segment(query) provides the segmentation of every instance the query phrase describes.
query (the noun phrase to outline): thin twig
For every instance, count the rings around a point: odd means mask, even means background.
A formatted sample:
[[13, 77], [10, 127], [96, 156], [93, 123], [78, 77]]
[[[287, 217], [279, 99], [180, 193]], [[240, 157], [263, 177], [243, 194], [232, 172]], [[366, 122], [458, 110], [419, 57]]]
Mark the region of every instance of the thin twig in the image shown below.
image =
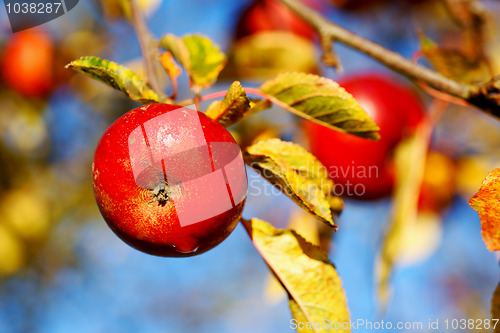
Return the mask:
[[[246, 87], [248, 88], [244, 88], [247, 95], [254, 95], [260, 97], [289, 111], [292, 113], [299, 115], [296, 110], [287, 104], [274, 97], [263, 92], [256, 88], [250, 88]], [[204, 101], [221, 97], [224, 97], [228, 90], [216, 92], [206, 95], [202, 96], [198, 96], [198, 101], [196, 98], [192, 99], [188, 99], [177, 103], [179, 105], [184, 106], [198, 103]], [[300, 116], [307, 117], [301, 113]]]
[[194, 102], [195, 107], [198, 112], [200, 109], [200, 102], [201, 96], [200, 98], [200, 93], [199, 91], [195, 91]]
[[168, 99], [164, 92], [157, 75], [157, 71], [155, 69], [155, 64], [158, 58], [158, 52], [156, 47], [156, 43], [149, 30], [136, 0], [129, 0], [132, 14], [132, 22], [138, 38], [144, 63], [147, 79], [151, 87], [158, 95], [161, 100], [166, 100]]
[[[201, 102], [218, 98], [226, 96], [227, 90], [222, 90], [224, 91], [220, 91], [201, 96], [199, 96], [199, 102]], [[195, 101], [192, 97], [191, 99], [187, 99], [182, 101], [176, 102], [177, 104], [181, 106], [185, 106], [195, 104]]]
[[170, 99], [175, 100], [177, 98], [178, 92], [178, 83], [176, 78], [172, 76], [170, 76], [171, 81], [172, 85], [172, 92], [170, 96]]
[[417, 83], [422, 90], [435, 99], [439, 99], [439, 100], [461, 106], [465, 106], [466, 107], [471, 105], [464, 100], [460, 98], [455, 97], [451, 95], [432, 88], [423, 82], [417, 82]]
[[[257, 88], [248, 88], [244, 88], [246, 94], [260, 97], [292, 113], [302, 117], [310, 120], [315, 121], [315, 118], [298, 112], [296, 109], [285, 103], [271, 95], [267, 94], [263, 92]], [[193, 99], [189, 99], [177, 102], [178, 105], [185, 106], [195, 104], [197, 110], [199, 111], [199, 104], [200, 102], [217, 98], [223, 97], [227, 94], [227, 90], [212, 93], [202, 96], [198, 95]]]
[[334, 41], [340, 42], [352, 48], [362, 52], [377, 60], [386, 66], [415, 81], [424, 83], [433, 88], [464, 100], [490, 114], [500, 118], [500, 104], [496, 96], [490, 96], [491, 92], [486, 91], [482, 86], [472, 86], [449, 79], [434, 71], [420, 65], [413, 63], [399, 54], [385, 48], [380, 45], [351, 32], [329, 21], [320, 14], [297, 0], [278, 0], [287, 6], [305, 21], [309, 24], [323, 37], [330, 37]]

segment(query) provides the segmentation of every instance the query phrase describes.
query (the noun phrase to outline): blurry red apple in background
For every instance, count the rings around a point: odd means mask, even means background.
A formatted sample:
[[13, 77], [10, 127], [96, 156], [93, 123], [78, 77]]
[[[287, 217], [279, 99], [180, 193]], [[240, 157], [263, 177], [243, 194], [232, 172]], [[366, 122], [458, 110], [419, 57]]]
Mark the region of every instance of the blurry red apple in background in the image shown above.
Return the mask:
[[274, 0], [257, 0], [252, 3], [250, 7], [245, 10], [238, 22], [236, 33], [236, 38], [239, 39], [243, 37], [266, 31], [288, 31], [309, 40], [313, 40], [316, 32], [305, 22], [283, 4]]
[[330, 129], [310, 121], [304, 121], [304, 127], [311, 151], [328, 169], [331, 176], [337, 185], [336, 194], [365, 199], [375, 199], [384, 197], [392, 193], [394, 179], [393, 152], [399, 142], [407, 135], [414, 131], [424, 115], [424, 108], [418, 97], [412, 92], [410, 88], [391, 76], [384, 74], [366, 73], [346, 77], [340, 80], [339, 84], [352, 94], [367, 113], [380, 128], [381, 140], [375, 141], [362, 138]]
[[[265, 80], [285, 71], [295, 71], [319, 74], [317, 47], [315, 40], [315, 31], [282, 3], [275, 0], [254, 0], [250, 5], [241, 15], [237, 24], [235, 37], [228, 65], [222, 75], [240, 79], [243, 78]], [[303, 0], [306, 4], [321, 11], [321, 0]]]
[[53, 67], [54, 55], [53, 42], [51, 38], [47, 33], [40, 29], [33, 28], [25, 31], [14, 33], [7, 42], [2, 55], [0, 66], [4, 82], [11, 88], [24, 95], [30, 97], [42, 97], [50, 92], [53, 86]]

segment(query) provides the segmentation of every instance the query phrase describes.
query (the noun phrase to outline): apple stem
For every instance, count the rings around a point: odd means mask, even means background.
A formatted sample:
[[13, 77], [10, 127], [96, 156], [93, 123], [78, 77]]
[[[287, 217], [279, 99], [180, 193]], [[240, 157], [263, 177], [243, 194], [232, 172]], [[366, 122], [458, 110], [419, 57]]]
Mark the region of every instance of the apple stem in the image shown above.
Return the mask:
[[195, 107], [198, 112], [200, 109], [200, 94], [197, 90], [195, 93], [194, 100]]

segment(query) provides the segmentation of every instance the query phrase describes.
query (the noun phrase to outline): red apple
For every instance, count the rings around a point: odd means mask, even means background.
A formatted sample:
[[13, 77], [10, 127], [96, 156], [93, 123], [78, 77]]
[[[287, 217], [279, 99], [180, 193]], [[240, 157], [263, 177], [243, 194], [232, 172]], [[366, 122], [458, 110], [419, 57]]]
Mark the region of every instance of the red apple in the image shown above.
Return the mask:
[[311, 151], [329, 170], [331, 176], [336, 183], [336, 194], [365, 199], [376, 199], [389, 195], [392, 191], [394, 180], [393, 151], [402, 138], [414, 130], [423, 117], [424, 111], [422, 103], [409, 87], [390, 76], [382, 74], [366, 73], [343, 78], [338, 83], [352, 94], [367, 113], [380, 128], [381, 139], [377, 141], [370, 140], [333, 130], [309, 121], [304, 122], [304, 128], [309, 141]]
[[230, 134], [222, 125], [199, 112], [175, 105], [159, 104], [150, 104], [135, 109], [122, 116], [111, 125], [100, 140], [95, 155], [93, 166], [93, 177], [94, 191], [100, 211], [109, 226], [120, 238], [133, 247], [147, 253], [161, 256], [182, 257], [200, 254], [218, 245], [232, 232], [241, 217], [247, 194], [247, 181], [245, 168], [240, 149]]
[[313, 40], [316, 32], [304, 21], [295, 14], [283, 4], [274, 0], [256, 0], [251, 5], [241, 16], [236, 29], [236, 38], [240, 39], [243, 37], [266, 31], [288, 31], [305, 38], [309, 40]]
[[26, 96], [33, 97], [42, 97], [51, 91], [53, 84], [53, 61], [54, 57], [53, 42], [50, 36], [42, 30], [34, 28], [13, 34], [6, 44], [2, 57], [0, 66], [5, 83], [13, 89]]

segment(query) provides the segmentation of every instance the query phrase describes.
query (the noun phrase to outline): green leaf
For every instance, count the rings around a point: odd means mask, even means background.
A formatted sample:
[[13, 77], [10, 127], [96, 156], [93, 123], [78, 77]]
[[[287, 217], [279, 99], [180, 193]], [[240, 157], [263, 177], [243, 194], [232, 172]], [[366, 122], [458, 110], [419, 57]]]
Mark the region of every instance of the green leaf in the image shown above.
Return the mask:
[[329, 79], [310, 74], [291, 72], [293, 73], [284, 73], [272, 80], [266, 82], [259, 88], [262, 92], [273, 97], [281, 102], [281, 104], [286, 104], [286, 109], [302, 117], [339, 131], [353, 134], [362, 137], [372, 139], [377, 139], [380, 137], [378, 133], [379, 128], [370, 118], [367, 114], [360, 106], [353, 96], [335, 82]]
[[82, 73], [89, 76], [94, 79], [104, 83], [113, 88], [120, 91], [133, 100], [143, 104], [161, 102], [157, 94], [151, 89], [147, 85], [138, 75], [127, 68], [114, 62], [97, 57], [91, 56], [83, 57], [68, 64], [66, 67]]
[[246, 149], [244, 157], [246, 163], [260, 174], [264, 178], [304, 209], [318, 218], [323, 222], [335, 228], [332, 213], [332, 208], [330, 205], [330, 197], [335, 185], [332, 180], [328, 178], [328, 174], [326, 169], [315, 157], [302, 147], [296, 144], [288, 142], [284, 142], [278, 139], [262, 140]]
[[234, 81], [231, 85], [222, 101], [216, 101], [211, 104], [206, 111], [206, 115], [216, 120], [224, 126], [227, 127], [232, 125], [247, 116], [251, 108], [251, 102], [247, 96], [245, 90], [239, 81]]
[[220, 51], [219, 47], [208, 38], [196, 35], [188, 35], [181, 38], [171, 34], [168, 34], [161, 38], [160, 43], [163, 48], [171, 52], [177, 61], [184, 67], [190, 78], [193, 89], [198, 92], [211, 86], [215, 83], [227, 60], [226, 56]]
[[[243, 223], [255, 246], [261, 255], [289, 295], [289, 302], [292, 314], [303, 329], [298, 329], [299, 332], [349, 332], [349, 313], [341, 280], [333, 264], [329, 261], [326, 253], [308, 242], [293, 230], [277, 230], [265, 221], [253, 219]], [[346, 329], [335, 329], [335, 323], [339, 327], [344, 323]], [[319, 325], [314, 323], [325, 323], [329, 325]]]
[[481, 220], [481, 226], [483, 239], [487, 247], [491, 251], [496, 251], [500, 250], [500, 167], [491, 171], [483, 182], [478, 192], [470, 198], [469, 203], [471, 207], [477, 211]]
[[439, 45], [430, 38], [422, 33], [420, 33], [421, 53], [432, 65], [442, 75], [460, 82], [467, 83], [477, 83], [486, 81], [491, 77], [487, 65], [484, 60], [472, 59], [459, 50], [454, 49], [440, 48]]

